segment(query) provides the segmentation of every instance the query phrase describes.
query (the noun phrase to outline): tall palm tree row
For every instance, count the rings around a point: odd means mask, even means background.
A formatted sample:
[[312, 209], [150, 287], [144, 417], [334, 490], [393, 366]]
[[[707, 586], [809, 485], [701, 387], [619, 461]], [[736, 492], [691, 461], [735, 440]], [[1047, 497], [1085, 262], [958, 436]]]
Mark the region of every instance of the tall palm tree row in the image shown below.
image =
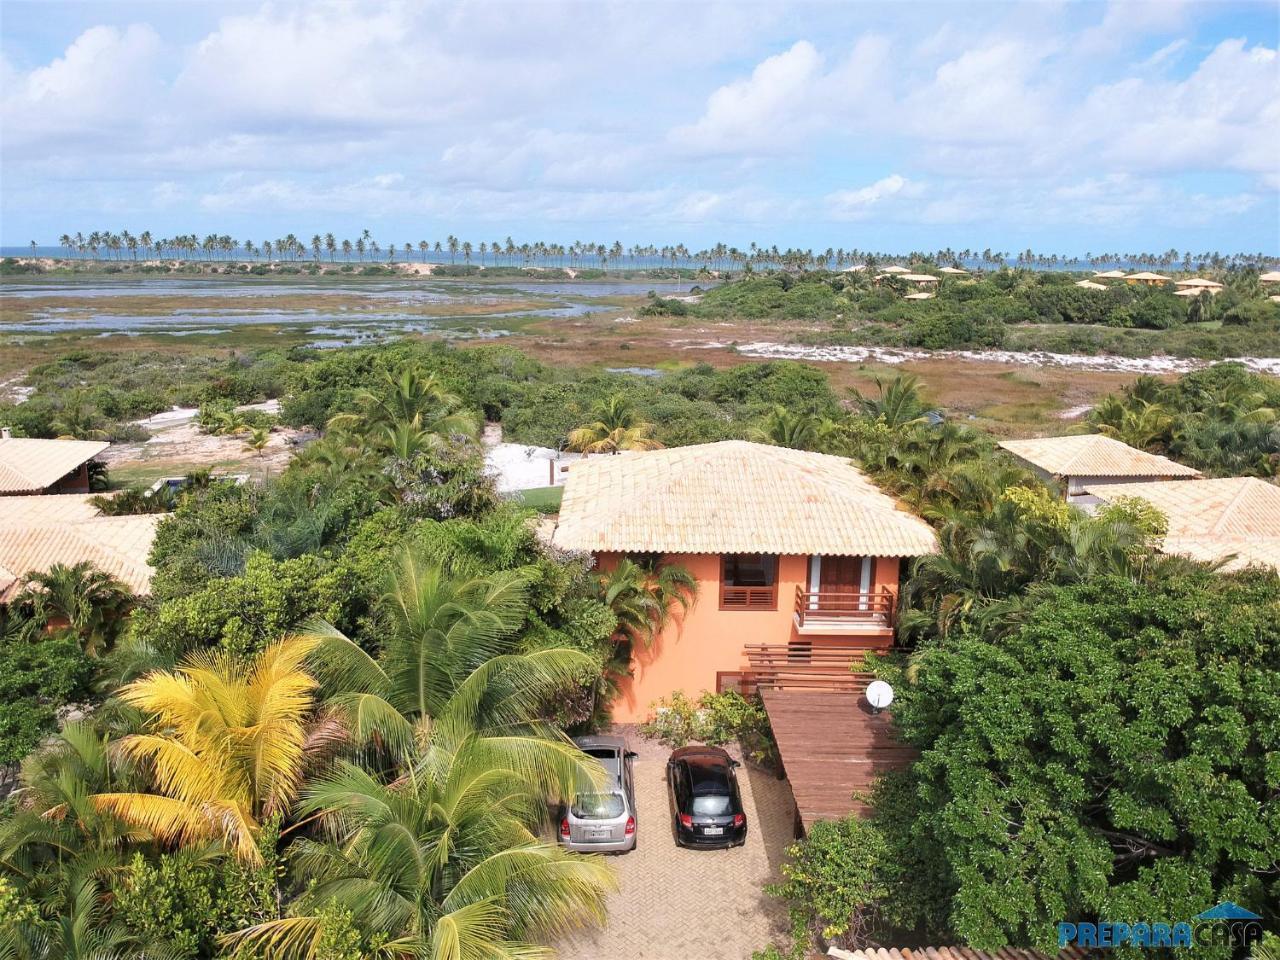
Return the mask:
[[[1130, 268], [1232, 271], [1276, 269], [1275, 257], [1260, 253], [1223, 254], [1217, 251], [1116, 252], [1078, 255], [1039, 253], [1029, 249], [1013, 254], [1001, 251], [945, 248], [934, 251], [874, 251], [855, 248], [784, 248], [751, 241], [744, 249], [719, 241], [694, 250], [683, 243], [658, 245], [576, 240], [568, 244], [540, 240], [518, 243], [512, 238], [476, 245], [451, 233], [442, 241], [419, 240], [416, 245], [421, 260], [426, 263], [428, 253], [447, 254], [449, 264], [456, 264], [459, 252], [469, 265], [472, 252], [478, 252], [482, 266], [489, 252], [495, 265], [583, 268], [593, 266], [606, 271], [610, 265], [640, 270], [661, 267], [723, 271], [760, 270], [827, 270], [898, 261], [983, 268], [1019, 267], [1023, 268], [1077, 270], [1104, 268]], [[309, 255], [317, 262], [322, 247], [333, 261], [339, 248], [343, 259], [363, 261], [366, 251], [377, 257], [382, 247], [367, 228], [353, 240], [337, 240], [334, 233], [314, 234], [306, 245], [292, 233], [256, 246], [252, 241], [238, 242], [224, 234], [180, 234], [170, 238], [154, 237], [149, 229], [133, 236], [128, 230], [62, 234], [57, 241], [69, 258], [98, 259], [101, 252], [109, 259], [136, 259], [140, 249], [145, 257], [165, 251], [179, 259], [230, 260], [238, 258], [297, 261]], [[407, 242], [402, 249], [407, 257], [415, 245]]]

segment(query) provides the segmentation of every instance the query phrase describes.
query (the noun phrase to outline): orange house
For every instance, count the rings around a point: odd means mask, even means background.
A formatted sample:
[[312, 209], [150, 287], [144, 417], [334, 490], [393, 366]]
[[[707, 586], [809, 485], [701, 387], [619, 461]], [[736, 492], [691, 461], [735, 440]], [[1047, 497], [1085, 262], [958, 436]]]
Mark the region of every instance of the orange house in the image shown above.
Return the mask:
[[634, 651], [633, 671], [612, 711], [617, 722], [644, 720], [653, 702], [680, 690], [691, 695], [710, 690], [772, 687], [829, 689], [856, 682], [850, 669], [867, 650], [887, 649], [893, 642], [902, 559], [937, 552], [933, 529], [885, 495], [847, 459], [740, 441], [723, 442], [647, 452], [585, 458], [569, 467], [553, 544], [565, 550], [590, 552], [605, 570], [625, 555], [681, 564], [697, 578], [698, 594], [694, 605], [647, 648]]

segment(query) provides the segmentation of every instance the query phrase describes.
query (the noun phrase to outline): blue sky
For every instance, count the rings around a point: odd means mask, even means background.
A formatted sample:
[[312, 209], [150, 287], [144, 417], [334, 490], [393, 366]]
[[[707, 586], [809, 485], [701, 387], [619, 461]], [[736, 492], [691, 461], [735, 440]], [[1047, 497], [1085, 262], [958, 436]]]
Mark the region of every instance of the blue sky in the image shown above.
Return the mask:
[[1280, 16], [1274, 3], [679, 3], [675, 2], [149, 3], [0, 0], [0, 242], [10, 245], [99, 229], [232, 235], [256, 240], [329, 231], [352, 238], [366, 227], [385, 244], [456, 235], [475, 242], [513, 235], [519, 240], [766, 244], [896, 250], [966, 247], [1077, 253], [1165, 248], [1280, 253]]

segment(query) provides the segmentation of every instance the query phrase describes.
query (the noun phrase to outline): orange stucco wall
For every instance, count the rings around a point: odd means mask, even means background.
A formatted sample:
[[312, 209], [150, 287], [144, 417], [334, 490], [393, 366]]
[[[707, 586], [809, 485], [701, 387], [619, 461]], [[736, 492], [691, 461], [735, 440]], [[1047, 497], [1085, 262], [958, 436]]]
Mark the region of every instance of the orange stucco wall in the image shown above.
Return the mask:
[[[680, 690], [694, 697], [704, 691], [715, 691], [717, 672], [745, 669], [744, 645], [754, 643], [786, 643], [794, 637], [795, 592], [798, 585], [808, 590], [809, 556], [782, 556], [778, 558], [777, 607], [773, 610], [719, 610], [721, 560], [718, 554], [681, 554], [668, 558], [685, 566], [698, 581], [698, 598], [688, 612], [674, 620], [648, 650], [637, 650], [633, 656], [632, 677], [622, 683], [619, 696], [612, 707], [615, 722], [641, 722], [647, 717], [651, 703]], [[899, 562], [897, 558], [876, 558], [873, 589], [887, 588], [897, 594], [899, 579]], [[618, 562], [619, 554], [601, 554], [596, 558], [601, 569], [609, 569]]]

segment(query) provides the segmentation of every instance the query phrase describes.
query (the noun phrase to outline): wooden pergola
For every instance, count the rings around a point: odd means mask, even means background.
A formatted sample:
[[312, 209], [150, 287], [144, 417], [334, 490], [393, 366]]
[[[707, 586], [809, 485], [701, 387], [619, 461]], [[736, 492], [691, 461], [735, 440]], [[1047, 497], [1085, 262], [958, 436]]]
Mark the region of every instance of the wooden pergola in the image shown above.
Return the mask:
[[853, 799], [854, 792], [867, 792], [881, 774], [909, 766], [917, 752], [899, 739], [889, 711], [875, 713], [862, 692], [842, 692], [761, 687], [760, 691], [796, 803], [801, 827], [807, 831], [816, 820], [843, 818], [851, 813], [867, 814], [867, 805]]

